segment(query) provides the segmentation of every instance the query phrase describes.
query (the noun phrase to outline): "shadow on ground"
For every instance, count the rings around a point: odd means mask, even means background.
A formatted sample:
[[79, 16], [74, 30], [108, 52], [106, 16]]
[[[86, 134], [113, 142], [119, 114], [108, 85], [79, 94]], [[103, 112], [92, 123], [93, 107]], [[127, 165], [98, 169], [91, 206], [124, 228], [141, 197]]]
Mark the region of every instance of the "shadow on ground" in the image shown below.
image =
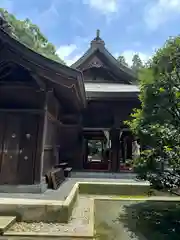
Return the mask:
[[97, 201], [95, 205], [95, 230], [97, 240], [117, 240], [121, 239], [126, 240], [180, 240], [180, 203], [176, 202], [171, 202], [163, 201], [159, 202], [149, 201], [108, 201]]
[[142, 202], [124, 206], [123, 214], [121, 213], [115, 221], [121, 223], [123, 223], [124, 227], [137, 236], [137, 239], [142, 240], [146, 239], [149, 240], [180, 240], [180, 203], [174, 202], [175, 203], [169, 202], [159, 202], [145, 201], [147, 202]]

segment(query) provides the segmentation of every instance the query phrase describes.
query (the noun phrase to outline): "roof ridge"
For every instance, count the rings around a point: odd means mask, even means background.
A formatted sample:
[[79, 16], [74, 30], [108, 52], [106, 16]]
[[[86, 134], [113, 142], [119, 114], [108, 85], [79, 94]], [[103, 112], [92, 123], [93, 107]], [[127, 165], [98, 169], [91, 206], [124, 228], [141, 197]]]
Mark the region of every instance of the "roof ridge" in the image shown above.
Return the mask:
[[128, 69], [130, 71], [134, 72], [133, 69], [128, 66], [127, 66], [124, 64], [118, 61], [109, 51], [105, 46], [105, 48], [106, 52], [110, 55], [109, 56], [113, 58], [118, 64], [119, 65], [124, 67], [124, 69]]
[[[51, 64], [51, 67], [61, 67], [65, 70], [69, 70], [75, 73], [82, 74], [80, 70], [72, 68], [62, 63], [58, 62], [43, 55], [30, 48], [30, 47], [21, 42], [16, 38], [12, 35], [11, 35], [0, 26], [0, 38], [2, 38], [2, 41], [6, 42], [11, 46], [10, 42], [8, 41], [12, 41], [12, 43], [16, 45], [18, 49], [15, 48], [15, 52], [16, 51], [21, 52], [22, 52], [21, 48], [20, 51], [19, 50], [20, 47], [25, 49], [22, 49], [28, 51], [28, 54], [32, 54], [37, 57], [42, 58], [37, 60], [43, 60], [47, 61], [48, 64]], [[52, 70], [56, 72], [54, 69]], [[4, 36], [1, 36], [2, 35]], [[57, 72], [58, 74], [58, 71]]]
[[[72, 68], [76, 68], [76, 66], [77, 66], [79, 62], [82, 62], [80, 61], [84, 58], [89, 54], [91, 54], [90, 51], [91, 53], [92, 49], [90, 46], [87, 51], [85, 51], [83, 55], [76, 61], [71, 65]], [[93, 48], [93, 50], [94, 50], [94, 49]], [[93, 52], [92, 51], [92, 53], [93, 53]]]

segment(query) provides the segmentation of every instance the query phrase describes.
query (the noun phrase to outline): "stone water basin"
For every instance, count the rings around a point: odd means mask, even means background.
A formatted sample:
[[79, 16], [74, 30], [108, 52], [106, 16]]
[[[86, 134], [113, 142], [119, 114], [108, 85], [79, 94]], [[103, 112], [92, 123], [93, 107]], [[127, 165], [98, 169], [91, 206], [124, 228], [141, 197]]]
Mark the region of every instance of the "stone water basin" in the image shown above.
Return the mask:
[[133, 200], [125, 201], [127, 200], [109, 199], [96, 199], [95, 202], [95, 239], [98, 240], [159, 240], [180, 240], [180, 201], [160, 200], [153, 200], [151, 201], [142, 199], [137, 201]]

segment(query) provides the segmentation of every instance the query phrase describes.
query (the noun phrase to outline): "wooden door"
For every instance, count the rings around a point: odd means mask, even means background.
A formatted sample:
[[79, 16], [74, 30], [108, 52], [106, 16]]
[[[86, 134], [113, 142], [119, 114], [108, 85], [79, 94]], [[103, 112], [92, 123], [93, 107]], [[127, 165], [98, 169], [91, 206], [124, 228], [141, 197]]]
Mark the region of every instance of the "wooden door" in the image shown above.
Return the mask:
[[11, 185], [20, 184], [33, 184], [34, 176], [34, 164], [36, 152], [37, 130], [38, 118], [37, 116], [28, 114], [13, 114], [7, 113], [5, 114], [0, 114], [0, 184], [7, 184]]
[[37, 134], [38, 120], [38, 116], [36, 115], [25, 114], [22, 116], [21, 123], [21, 135], [19, 147], [19, 154], [18, 175], [18, 180], [19, 184], [33, 184], [34, 182], [34, 166], [36, 154]]
[[17, 174], [18, 163], [19, 151], [20, 130], [21, 123], [19, 114], [6, 114], [6, 116], [4, 116], [5, 120], [4, 129], [4, 136], [2, 144], [2, 154], [1, 163], [0, 180], [0, 184], [7, 184], [11, 185], [16, 184], [18, 183]]

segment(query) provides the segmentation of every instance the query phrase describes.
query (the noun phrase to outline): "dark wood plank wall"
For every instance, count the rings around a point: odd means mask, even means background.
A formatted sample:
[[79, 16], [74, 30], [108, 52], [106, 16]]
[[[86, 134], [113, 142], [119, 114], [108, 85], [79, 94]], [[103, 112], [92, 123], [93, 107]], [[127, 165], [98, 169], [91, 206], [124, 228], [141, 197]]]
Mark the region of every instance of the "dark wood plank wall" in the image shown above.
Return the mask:
[[66, 161], [70, 164], [68, 165], [74, 168], [72, 169], [81, 169], [83, 166], [83, 152], [84, 154], [83, 147], [83, 135], [82, 126], [78, 125], [67, 125], [63, 124], [60, 130], [59, 136], [60, 144], [60, 161]]
[[22, 120], [20, 128], [21, 128], [21, 137], [19, 145], [19, 155], [18, 170], [17, 168], [18, 174], [18, 179], [21, 184], [30, 184], [34, 183], [34, 169], [36, 153], [37, 141], [38, 132], [39, 116], [35, 114], [25, 114], [22, 116]]
[[0, 146], [1, 150], [0, 155], [0, 184], [34, 184], [34, 168], [36, 157], [37, 138], [38, 124], [38, 115], [34, 114], [26, 113], [4, 112], [0, 114], [0, 127], [1, 125], [0, 134]]
[[30, 87], [22, 86], [17, 87], [9, 86], [10, 87], [5, 86], [1, 86], [0, 89], [0, 108], [8, 108], [35, 109], [43, 109], [44, 101], [44, 92], [42, 91], [35, 90], [34, 88]]
[[0, 178], [0, 184], [28, 184], [39, 183], [41, 180], [41, 170], [42, 166], [41, 162], [42, 150], [42, 139], [44, 128], [43, 126], [44, 122], [44, 117], [45, 111], [43, 107], [45, 100], [45, 93], [29, 86], [10, 86], [0, 86], [0, 129]]
[[107, 101], [92, 101], [88, 104], [87, 108], [84, 112], [83, 117], [83, 127], [87, 127], [96, 128], [100, 127], [100, 128], [104, 127], [105, 128], [110, 128], [114, 125], [122, 123], [130, 118], [130, 114], [132, 113], [132, 109], [135, 108], [139, 107], [139, 103], [138, 100], [134, 99], [135, 100], [125, 100], [119, 101], [121, 100], [115, 101], [116, 100], [112, 101], [113, 100]]

